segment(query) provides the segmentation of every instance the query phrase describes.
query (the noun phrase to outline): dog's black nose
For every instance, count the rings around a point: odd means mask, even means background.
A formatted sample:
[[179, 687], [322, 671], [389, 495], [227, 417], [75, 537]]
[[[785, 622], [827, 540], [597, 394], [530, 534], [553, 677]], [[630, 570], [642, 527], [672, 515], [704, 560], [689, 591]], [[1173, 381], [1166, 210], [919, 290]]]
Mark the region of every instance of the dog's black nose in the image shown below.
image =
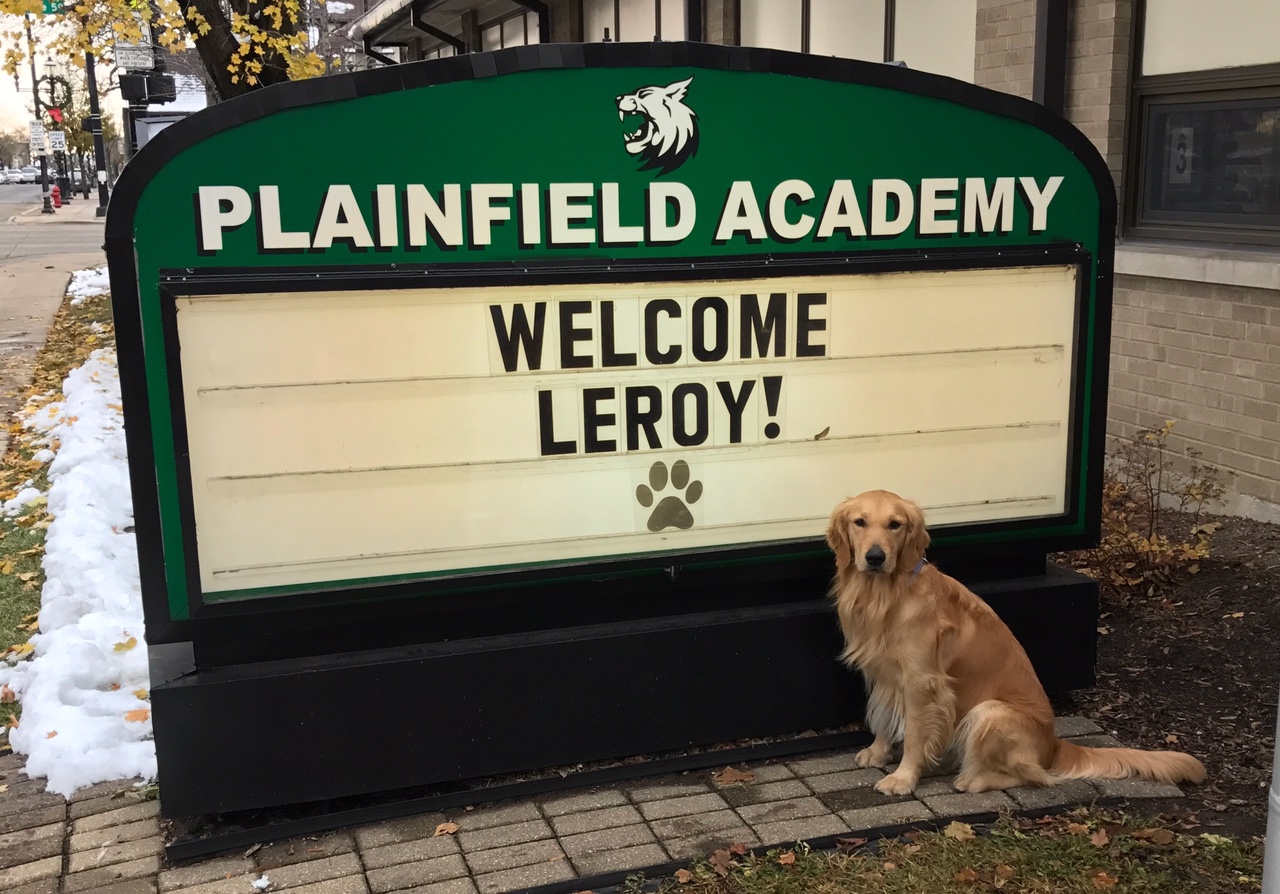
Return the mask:
[[886, 556], [883, 550], [880, 546], [876, 545], [869, 548], [865, 555], [865, 560], [868, 566], [875, 568], [883, 566]]

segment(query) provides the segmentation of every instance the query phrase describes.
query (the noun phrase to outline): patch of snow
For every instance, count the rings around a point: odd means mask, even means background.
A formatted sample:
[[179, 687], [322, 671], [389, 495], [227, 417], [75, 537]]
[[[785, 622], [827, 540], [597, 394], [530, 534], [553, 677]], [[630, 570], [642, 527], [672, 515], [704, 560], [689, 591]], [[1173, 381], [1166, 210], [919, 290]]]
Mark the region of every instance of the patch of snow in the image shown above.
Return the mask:
[[64, 399], [41, 406], [24, 423], [44, 434], [46, 443], [57, 445], [49, 470], [48, 506], [52, 521], [47, 531], [43, 564], [46, 582], [42, 591], [38, 633], [32, 636], [33, 657], [11, 665], [0, 661], [0, 681], [14, 690], [22, 704], [21, 724], [8, 735], [14, 750], [27, 756], [26, 773], [47, 779], [47, 790], [64, 795], [99, 782], [133, 777], [154, 778], [156, 767], [148, 700], [149, 682], [135, 537], [125, 529], [133, 524], [116, 352], [100, 348], [80, 367], [70, 373], [63, 386]]
[[258, 890], [264, 890], [271, 884], [268, 876], [264, 874], [260, 877], [251, 881], [251, 885]]
[[34, 487], [27, 486], [22, 489], [12, 498], [4, 502], [2, 512], [8, 516], [15, 516], [23, 507], [44, 496], [43, 492]]
[[108, 294], [110, 289], [107, 267], [103, 266], [75, 271], [67, 290], [67, 294], [72, 298], [71, 304], [76, 307], [86, 300]]
[[330, 14], [341, 15], [350, 12], [355, 9], [355, 5], [351, 3], [340, 0], [329, 0], [326, 3], [326, 9]]

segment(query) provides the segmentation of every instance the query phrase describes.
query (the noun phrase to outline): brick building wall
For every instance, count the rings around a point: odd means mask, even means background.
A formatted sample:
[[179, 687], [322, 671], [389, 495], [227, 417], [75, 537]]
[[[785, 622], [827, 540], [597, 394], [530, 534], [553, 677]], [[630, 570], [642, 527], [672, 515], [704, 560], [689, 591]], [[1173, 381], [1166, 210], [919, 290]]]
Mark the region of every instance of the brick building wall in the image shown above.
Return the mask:
[[1034, 46], [1036, 22], [1036, 0], [978, 0], [977, 9], [975, 51], [975, 83], [979, 86], [1030, 99], [1032, 95], [1034, 63]]
[[1130, 84], [1133, 0], [1077, 0], [1069, 5], [1067, 72], [1065, 116], [1091, 140], [1105, 160], [1119, 191], [1122, 181], [1127, 101]]

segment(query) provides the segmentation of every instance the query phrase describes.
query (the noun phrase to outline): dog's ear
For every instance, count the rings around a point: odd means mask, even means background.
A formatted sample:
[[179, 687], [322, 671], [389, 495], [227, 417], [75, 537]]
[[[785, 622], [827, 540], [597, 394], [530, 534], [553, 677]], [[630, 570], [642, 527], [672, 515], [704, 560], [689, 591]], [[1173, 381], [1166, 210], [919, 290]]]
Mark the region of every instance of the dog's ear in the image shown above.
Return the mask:
[[845, 500], [834, 509], [831, 515], [827, 533], [827, 541], [836, 557], [837, 570], [842, 572], [850, 565], [852, 556], [852, 547], [848, 537], [848, 516], [849, 500]]
[[904, 500], [903, 504], [907, 518], [907, 531], [904, 543], [904, 564], [908, 567], [914, 568], [924, 556], [931, 539], [926, 527], [924, 515], [920, 507], [914, 501]]

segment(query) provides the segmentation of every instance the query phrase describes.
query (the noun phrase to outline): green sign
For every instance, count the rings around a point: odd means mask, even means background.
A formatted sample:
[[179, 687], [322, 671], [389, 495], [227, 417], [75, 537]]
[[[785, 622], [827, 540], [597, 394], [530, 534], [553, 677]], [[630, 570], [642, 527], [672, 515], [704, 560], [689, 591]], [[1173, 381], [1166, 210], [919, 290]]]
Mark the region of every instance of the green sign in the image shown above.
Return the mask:
[[1032, 105], [945, 79], [881, 66], [771, 54], [754, 70], [728, 70], [710, 48], [667, 48], [666, 63], [624, 64], [636, 50], [601, 49], [600, 65], [564, 65], [575, 49], [453, 59], [277, 88], [195, 114], [155, 139], [125, 171], [107, 224], [114, 276], [136, 277], [136, 304], [122, 297], [121, 352], [132, 463], [140, 463], [140, 550], [156, 565], [150, 590], [171, 620], [291, 598], [308, 604], [620, 573], [641, 568], [821, 555], [826, 512], [848, 492], [885, 485], [921, 500], [943, 545], [1025, 542], [1043, 548], [1087, 543], [1096, 522], [1102, 423], [1114, 195], [1103, 162], [1081, 134]]

